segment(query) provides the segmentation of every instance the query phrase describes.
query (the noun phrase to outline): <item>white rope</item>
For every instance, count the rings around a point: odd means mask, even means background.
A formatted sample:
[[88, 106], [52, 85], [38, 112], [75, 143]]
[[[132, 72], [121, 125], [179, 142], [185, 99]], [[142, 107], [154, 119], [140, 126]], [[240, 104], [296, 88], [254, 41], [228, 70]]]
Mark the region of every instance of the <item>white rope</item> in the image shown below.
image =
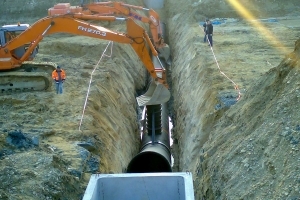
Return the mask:
[[[208, 40], [208, 36], [206, 34], [206, 41], [208, 41], [208, 42], [213, 55], [218, 68], [220, 73], [221, 73], [221, 75], [225, 76], [227, 79], [233, 83], [235, 90], [239, 91], [238, 92], [238, 96], [236, 100], [238, 101], [240, 99], [241, 95], [241, 93], [239, 89], [237, 84], [231, 79], [223, 72], [222, 72], [219, 64], [216, 57], [211, 44], [209, 40]], [[204, 32], [204, 29], [199, 25], [199, 26]]]
[[[91, 74], [90, 80], [89, 82], [88, 89], [85, 100], [83, 108], [81, 117], [79, 125], [79, 130], [81, 130], [81, 127], [83, 120], [84, 115], [86, 108], [89, 94], [92, 81], [93, 74], [101, 61], [104, 56], [109, 57], [111, 57], [112, 53], [113, 42], [111, 40], [107, 45], [102, 54], [100, 58], [94, 68]], [[106, 55], [105, 53], [108, 48], [111, 43], [110, 54], [111, 55]]]
[[267, 63], [268, 64], [273, 67], [275, 67], [268, 61], [266, 61]]

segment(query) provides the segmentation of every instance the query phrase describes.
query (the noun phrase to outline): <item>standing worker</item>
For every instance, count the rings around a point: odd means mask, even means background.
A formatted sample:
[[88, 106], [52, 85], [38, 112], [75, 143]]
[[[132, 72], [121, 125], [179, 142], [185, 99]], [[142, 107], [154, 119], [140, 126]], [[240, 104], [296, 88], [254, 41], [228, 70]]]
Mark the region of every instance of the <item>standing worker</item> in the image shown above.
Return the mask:
[[206, 28], [207, 23], [208, 19], [205, 19], [205, 21], [203, 25], [203, 29], [205, 36], [204, 34], [204, 39], [203, 40], [205, 44], [207, 41]]
[[56, 84], [56, 90], [57, 94], [62, 94], [63, 92], [63, 82], [65, 81], [66, 77], [65, 71], [64, 70], [59, 67], [61, 66], [57, 66], [57, 69], [52, 72], [52, 77]]
[[209, 45], [210, 46], [212, 47], [213, 45], [213, 38], [212, 40], [213, 32], [213, 25], [212, 25], [210, 20], [207, 21], [206, 30], [206, 34], [208, 39]]

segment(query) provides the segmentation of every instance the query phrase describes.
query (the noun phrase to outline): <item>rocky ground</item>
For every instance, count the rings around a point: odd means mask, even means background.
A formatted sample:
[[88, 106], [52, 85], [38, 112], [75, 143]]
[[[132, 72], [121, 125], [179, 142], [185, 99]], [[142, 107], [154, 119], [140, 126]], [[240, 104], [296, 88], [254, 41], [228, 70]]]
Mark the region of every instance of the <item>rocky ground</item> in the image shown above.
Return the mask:
[[[169, 69], [172, 96], [169, 105], [173, 128], [172, 133], [173, 141], [174, 171], [192, 171], [194, 182], [195, 199], [284, 199], [295, 200], [300, 198], [299, 154], [300, 129], [299, 103], [300, 93], [299, 82], [300, 32], [299, 15], [300, 5], [298, 1], [244, 1], [239, 5], [233, 1], [204, 0], [200, 1], [185, 1], [174, 0], [165, 2], [165, 8], [158, 11], [167, 24], [168, 42], [172, 50], [173, 62]], [[106, 56], [100, 59], [109, 41], [99, 40], [78, 36], [54, 35], [45, 38], [40, 44], [40, 52], [35, 61], [51, 61], [60, 65], [68, 72], [64, 95], [56, 95], [54, 91], [13, 94], [4, 94], [0, 96], [0, 110], [2, 117], [0, 121], [0, 199], [81, 199], [92, 173], [124, 173], [131, 158], [138, 153], [139, 143], [139, 112], [135, 98], [144, 86], [146, 71], [129, 46], [115, 43], [105, 52]], [[24, 7], [17, 6], [21, 1], [12, 0], [0, 2], [1, 23], [11, 23], [22, 19], [32, 23], [37, 19], [47, 15], [47, 9], [59, 1], [25, 1]], [[214, 45], [213, 50], [204, 43], [201, 22], [207, 17], [214, 19]], [[91, 75], [93, 75], [86, 110], [84, 106]], [[115, 30], [123, 29], [121, 25], [112, 23], [109, 28]], [[141, 0], [125, 1], [135, 5], [143, 5]], [[77, 5], [77, 1], [65, 1]], [[246, 8], [248, 12], [237, 12]]]

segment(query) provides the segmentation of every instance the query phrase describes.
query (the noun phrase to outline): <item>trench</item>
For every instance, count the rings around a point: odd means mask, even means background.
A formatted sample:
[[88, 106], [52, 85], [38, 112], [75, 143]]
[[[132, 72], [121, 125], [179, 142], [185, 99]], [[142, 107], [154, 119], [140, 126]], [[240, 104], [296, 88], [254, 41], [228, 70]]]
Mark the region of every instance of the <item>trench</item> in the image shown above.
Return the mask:
[[[215, 109], [219, 102], [222, 95], [224, 97], [229, 96], [225, 101], [235, 101], [237, 94], [231, 89], [225, 89], [223, 95], [220, 91], [211, 89], [211, 85], [218, 85], [218, 80], [207, 78], [213, 76], [218, 76], [218, 73], [207, 64], [211, 61], [211, 51], [205, 52], [199, 49], [199, 28], [193, 24], [188, 24], [191, 16], [187, 13], [174, 14], [171, 9], [174, 5], [170, 0], [165, 0], [164, 8], [157, 11], [165, 23], [166, 41], [170, 46], [172, 58], [172, 63], [168, 68], [168, 84], [170, 85], [171, 97], [167, 104], [168, 114], [172, 123], [172, 129], [169, 133], [174, 141], [171, 148], [171, 153], [174, 158], [174, 164], [172, 167], [172, 172], [192, 172], [195, 186], [201, 188], [205, 188], [203, 191], [199, 190], [194, 191], [196, 197], [201, 194], [209, 199], [214, 199], [215, 195], [212, 192], [212, 188], [209, 177], [201, 177], [208, 181], [199, 183], [199, 178], [201, 174], [206, 168], [202, 168], [201, 152], [205, 143], [209, 139], [209, 134], [216, 122], [224, 113], [230, 107], [222, 105], [220, 109]], [[198, 56], [204, 53], [207, 56]]]
[[[2, 101], [3, 116], [7, 116], [0, 124], [8, 130], [19, 125], [23, 130], [41, 137], [40, 151], [28, 150], [6, 155], [8, 159], [2, 159], [1, 171], [3, 179], [15, 181], [16, 189], [11, 188], [11, 182], [4, 182], [0, 195], [7, 193], [8, 198], [25, 195], [19, 191], [27, 191], [28, 198], [36, 199], [32, 192], [40, 195], [38, 199], [47, 199], [52, 197], [62, 199], [78, 199], [83, 194], [91, 174], [98, 173], [106, 174], [127, 173], [130, 162], [129, 170], [144, 172], [152, 171], [192, 172], [195, 191], [195, 196], [199, 199], [233, 198], [252, 198], [244, 188], [251, 184], [250, 179], [242, 179], [235, 166], [226, 173], [223, 166], [240, 163], [239, 157], [244, 159], [243, 153], [229, 163], [224, 161], [226, 154], [231, 154], [231, 149], [226, 147], [232, 134], [239, 134], [241, 144], [245, 146], [251, 143], [243, 142], [246, 135], [230, 127], [223, 130], [217, 129], [221, 133], [213, 133], [216, 122], [228, 108], [215, 109], [219, 104], [220, 91], [230, 92], [231, 84], [219, 86], [223, 82], [211, 60], [211, 53], [200, 44], [202, 35], [195, 21], [201, 21], [200, 12], [222, 13], [217, 8], [202, 7], [196, 8], [197, 4], [188, 0], [185, 6], [196, 12], [187, 13], [184, 3], [165, 0], [164, 9], [158, 10], [163, 22], [166, 22], [166, 42], [170, 45], [173, 59], [172, 65], [168, 67], [168, 83], [171, 88], [171, 98], [167, 105], [167, 111], [162, 112], [162, 106], [149, 106], [147, 114], [147, 127], [141, 141], [136, 110], [134, 88], [142, 88], [145, 71], [128, 47], [121, 45], [115, 45], [115, 51], [118, 55], [104, 63], [111, 68], [101, 68], [94, 85], [94, 92], [89, 101], [89, 109], [87, 114], [83, 132], [77, 132], [77, 117], [82, 105], [79, 99], [85, 95], [85, 83], [100, 47], [104, 50], [104, 43], [97, 41], [82, 43], [82, 37], [62, 38], [58, 36], [54, 42], [46, 39], [41, 45], [40, 59], [61, 63], [68, 71], [69, 78], [66, 84], [68, 104], [64, 98], [58, 98], [50, 92], [16, 96]], [[26, 22], [31, 23], [45, 16], [45, 11], [54, 4], [54, 0], [46, 1], [32, 1], [36, 4], [25, 4], [20, 8], [19, 0], [3, 1], [0, 9], [3, 14], [2, 23]], [[166, 119], [162, 113], [167, 114], [173, 124], [171, 132], [173, 141], [172, 146], [166, 148], [157, 141], [165, 132], [164, 120], [154, 120], [149, 116]], [[282, 157], [289, 157], [289, 155], [275, 152], [272, 146], [258, 155], [260, 161], [272, 160], [274, 165], [277, 159], [271, 152]], [[87, 157], [81, 159], [78, 149], [77, 141], [84, 141], [91, 151], [80, 149]], [[259, 168], [251, 179], [259, 180], [262, 176], [271, 178], [264, 168]], [[279, 177], [277, 187], [283, 188], [289, 184], [288, 178]], [[286, 174], [286, 177], [292, 177], [300, 170], [280, 171], [276, 174]], [[257, 137], [258, 144], [265, 145], [270, 139], [266, 133], [264, 139]], [[175, 165], [170, 168], [169, 149], [174, 157]], [[232, 116], [225, 115], [228, 120], [223, 122], [222, 127], [228, 127]], [[259, 198], [261, 187], [250, 189]], [[297, 161], [291, 158], [295, 165], [286, 165], [291, 169], [297, 169]], [[50, 182], [48, 177], [58, 180], [66, 178], [63, 182]], [[275, 141], [273, 146], [281, 151], [280, 144]], [[282, 55], [272, 54], [277, 56], [272, 64], [281, 59]], [[34, 158], [48, 161], [35, 164]], [[155, 163], [164, 163], [160, 166], [156, 165], [152, 166], [148, 158]], [[59, 111], [54, 108], [57, 103], [61, 105]], [[78, 1], [70, 0], [70, 4], [77, 5]], [[127, 0], [132, 4], [143, 1]], [[174, 7], [182, 6], [182, 11], [178, 11]], [[232, 30], [231, 37], [239, 31]], [[170, 144], [164, 136], [163, 143]], [[243, 34], [249, 36], [249, 28]], [[257, 59], [257, 67], [263, 62]], [[274, 171], [274, 166], [270, 164], [271, 172]], [[265, 198], [272, 200], [272, 194]], [[245, 118], [240, 127], [249, 119]], [[210, 136], [213, 141], [206, 142]], [[222, 46], [231, 46], [228, 42]], [[89, 52], [89, 56], [85, 56], [84, 52]], [[236, 148], [237, 152], [245, 149]], [[247, 66], [242, 64], [238, 59], [240, 66]], [[3, 131], [1, 137], [7, 134]], [[218, 149], [223, 144], [223, 149]], [[229, 183], [229, 178], [234, 182]], [[282, 41], [288, 41], [282, 37]], [[248, 69], [244, 67], [243, 72]], [[254, 81], [244, 81], [249, 83]], [[230, 177], [234, 174], [235, 178]]]
[[[171, 150], [170, 137], [171, 137], [169, 128], [170, 120], [169, 111], [170, 111], [168, 102], [156, 105], [150, 105], [144, 106], [144, 112], [142, 128], [140, 151], [130, 162], [127, 168], [127, 173], [144, 173], [167, 172], [172, 172], [172, 166], [173, 158]], [[167, 77], [168, 85], [171, 87], [169, 79], [171, 75], [168, 70], [171, 66], [170, 60], [166, 60], [163, 56], [159, 57], [159, 63], [157, 58], [152, 55], [152, 61], [156, 69], [166, 69], [168, 78]], [[152, 1], [145, 0], [144, 2], [145, 6], [149, 9], [162, 8], [164, 4], [164, 0]], [[163, 37], [167, 44], [168, 38], [167, 31], [167, 27], [166, 23], [162, 19], [161, 28]], [[166, 12], [162, 9], [162, 10], [159, 14]]]
[[[192, 172], [194, 175], [198, 173], [200, 161], [199, 158], [200, 153], [198, 151], [208, 139], [209, 133], [217, 119], [219, 119], [227, 108], [222, 108], [212, 114], [205, 114], [216, 107], [218, 101], [216, 97], [218, 94], [210, 89], [211, 83], [207, 79], [211, 74], [211, 68], [205, 67], [206, 59], [199, 60], [195, 60], [198, 50], [196, 45], [190, 46], [185, 45], [181, 42], [185, 40], [187, 44], [193, 44], [189, 41], [198, 36], [193, 29], [186, 29], [185, 19], [189, 18], [182, 13], [178, 22], [178, 17], [169, 18], [167, 8], [156, 10], [159, 14], [165, 26], [164, 31], [166, 43], [170, 46], [172, 58], [172, 64], [163, 66], [167, 68], [168, 84], [170, 86], [171, 98], [167, 103], [162, 105], [146, 106], [145, 124], [142, 125], [143, 129], [142, 137], [139, 152], [131, 160], [127, 168], [127, 173], [164, 172]], [[192, 68], [193, 62], [202, 62], [202, 66], [196, 65], [198, 68]], [[189, 93], [195, 84], [200, 85], [191, 93]], [[172, 128], [169, 132], [169, 117], [172, 124]], [[169, 136], [171, 135], [173, 142], [171, 147]], [[204, 114], [198, 115], [199, 110], [203, 111]], [[166, 7], [171, 2], [166, 1], [165, 5]], [[206, 183], [204, 183], [205, 187], [211, 187]]]

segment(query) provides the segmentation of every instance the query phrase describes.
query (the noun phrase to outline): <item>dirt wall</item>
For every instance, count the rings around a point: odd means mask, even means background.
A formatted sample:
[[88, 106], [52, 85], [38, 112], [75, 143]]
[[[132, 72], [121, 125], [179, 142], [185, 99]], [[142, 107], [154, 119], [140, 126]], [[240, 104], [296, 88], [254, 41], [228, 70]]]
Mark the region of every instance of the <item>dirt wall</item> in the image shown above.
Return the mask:
[[[174, 126], [173, 130], [175, 159], [175, 169], [182, 171], [192, 171], [194, 180], [195, 199], [202, 199], [296, 199], [300, 197], [299, 192], [297, 159], [299, 155], [298, 134], [298, 104], [299, 88], [297, 84], [299, 67], [297, 53], [297, 46], [299, 39], [299, 27], [279, 19], [277, 24], [265, 23], [260, 24], [265, 31], [261, 32], [247, 20], [240, 17], [235, 9], [234, 14], [228, 5], [228, 1], [202, 1], [185, 4], [181, 2], [167, 1], [169, 37], [173, 55], [172, 73], [173, 115]], [[270, 1], [248, 1], [247, 7], [257, 19], [265, 17], [276, 17], [288, 18], [298, 12], [299, 2], [291, 2], [287, 4], [277, 1], [274, 10], [262, 6], [273, 3]], [[203, 32], [201, 23], [205, 16], [217, 21], [223, 17], [236, 17], [240, 18], [218, 25], [214, 24], [214, 45], [213, 50], [203, 41]], [[253, 11], [250, 3], [261, 10]], [[235, 87], [240, 88], [241, 100], [239, 94]], [[279, 48], [274, 45], [274, 40], [279, 44]], [[273, 39], [266, 37], [267, 32]], [[286, 10], [285, 5], [291, 5]]]

